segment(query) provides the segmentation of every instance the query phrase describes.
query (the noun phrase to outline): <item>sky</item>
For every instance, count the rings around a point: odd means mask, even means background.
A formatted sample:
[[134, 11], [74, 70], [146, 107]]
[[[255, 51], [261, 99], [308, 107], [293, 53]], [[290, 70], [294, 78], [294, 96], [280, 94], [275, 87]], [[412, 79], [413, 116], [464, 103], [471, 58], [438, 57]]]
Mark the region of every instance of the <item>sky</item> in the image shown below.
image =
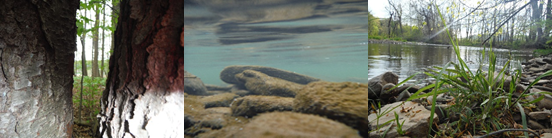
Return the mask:
[[384, 18], [389, 16], [385, 7], [389, 7], [387, 6], [389, 5], [387, 0], [368, 0], [368, 11], [370, 11], [373, 16], [380, 18]]

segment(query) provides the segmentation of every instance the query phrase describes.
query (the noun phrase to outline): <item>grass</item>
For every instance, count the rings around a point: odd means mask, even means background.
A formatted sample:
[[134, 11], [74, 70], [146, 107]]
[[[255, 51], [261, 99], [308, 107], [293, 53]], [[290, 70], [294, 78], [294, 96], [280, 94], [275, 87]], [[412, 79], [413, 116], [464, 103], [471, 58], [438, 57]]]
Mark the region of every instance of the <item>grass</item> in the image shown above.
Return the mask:
[[[523, 119], [521, 125], [515, 122], [512, 115], [521, 112], [524, 116], [524, 110], [532, 107], [532, 104], [538, 102], [544, 98], [543, 94], [552, 94], [548, 92], [527, 93], [528, 89], [521, 91], [516, 91], [516, 83], [521, 76], [521, 69], [517, 69], [509, 73], [506, 67], [496, 71], [497, 62], [496, 57], [492, 51], [492, 44], [489, 48], [489, 52], [485, 53], [486, 47], [482, 51], [482, 58], [489, 60], [488, 70], [484, 70], [483, 65], [481, 65], [475, 70], [471, 70], [463, 60], [460, 55], [458, 42], [454, 41], [447, 28], [446, 31], [453, 46], [458, 61], [448, 63], [442, 67], [434, 67], [424, 74], [436, 79], [435, 83], [426, 86], [412, 95], [407, 101], [422, 98], [429, 98], [436, 99], [437, 95], [442, 94], [446, 94], [455, 97], [451, 106], [446, 109], [452, 113], [461, 113], [449, 115], [450, 120], [444, 124], [451, 129], [441, 130], [430, 129], [428, 134], [434, 134], [427, 137], [459, 137], [465, 135], [483, 135], [502, 130], [512, 128], [520, 128], [527, 131], [527, 120]], [[431, 115], [429, 118], [429, 123], [434, 124], [433, 116], [436, 111], [436, 100], [431, 100]], [[538, 82], [541, 78], [552, 75], [552, 70], [546, 72], [540, 76], [527, 87], [529, 88]], [[523, 98], [531, 95], [541, 94], [541, 96], [532, 101], [528, 101]], [[395, 108], [385, 111], [379, 111], [377, 114], [377, 119]], [[446, 24], [437, 6], [436, 7], [445, 27]], [[395, 87], [411, 79], [414, 75], [410, 76]], [[505, 67], [511, 66], [509, 61], [505, 63]], [[400, 125], [396, 117], [395, 121], [399, 127]], [[430, 91], [425, 94], [421, 94], [422, 91]], [[523, 132], [526, 138], [528, 136], [527, 132]], [[402, 131], [402, 128], [397, 128], [398, 131]]]

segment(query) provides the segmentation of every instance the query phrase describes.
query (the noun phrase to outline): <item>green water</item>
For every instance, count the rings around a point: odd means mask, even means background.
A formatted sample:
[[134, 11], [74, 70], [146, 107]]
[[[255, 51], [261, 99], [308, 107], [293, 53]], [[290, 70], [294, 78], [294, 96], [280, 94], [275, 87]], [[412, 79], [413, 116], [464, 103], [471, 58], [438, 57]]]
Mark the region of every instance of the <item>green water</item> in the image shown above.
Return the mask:
[[[434, 66], [443, 66], [450, 62], [458, 62], [457, 58], [453, 48], [446, 46], [418, 45], [378, 44], [374, 43], [369, 43], [368, 76], [369, 78], [374, 77], [387, 71], [391, 71], [399, 75], [399, 82], [418, 72], [422, 72], [426, 68]], [[513, 68], [520, 66], [520, 63], [532, 58], [532, 51], [526, 51], [502, 49], [495, 48], [493, 50], [497, 58], [497, 66], [503, 67], [508, 60], [510, 60]], [[482, 51], [484, 49], [480, 47], [459, 46], [460, 54], [461, 57], [472, 70], [477, 69], [481, 64], [484, 68], [488, 63], [488, 59], [484, 58]], [[423, 75], [419, 77], [415, 77], [413, 81], [423, 79]], [[489, 50], [487, 47], [486, 52], [487, 54]]]
[[[322, 79], [327, 81], [340, 82], [346, 81], [367, 82], [368, 59], [367, 32], [367, 16], [366, 1], [348, 3], [336, 3], [328, 5], [316, 2], [282, 5], [271, 7], [257, 8], [261, 12], [287, 10], [305, 9], [312, 8], [311, 15], [296, 19], [296, 15], [290, 16], [288, 20], [282, 20], [274, 15], [265, 15], [261, 18], [253, 17], [241, 20], [240, 15], [249, 15], [252, 11], [243, 9], [238, 6], [229, 6], [229, 11], [221, 12], [217, 6], [207, 5], [197, 5], [193, 7], [185, 7], [184, 58], [184, 69], [189, 72], [201, 78], [205, 84], [227, 85], [219, 79], [220, 73], [224, 67], [232, 65], [256, 65], [274, 67]], [[303, 7], [295, 8], [289, 5], [307, 5]], [[347, 10], [349, 9], [361, 9], [359, 10]]]

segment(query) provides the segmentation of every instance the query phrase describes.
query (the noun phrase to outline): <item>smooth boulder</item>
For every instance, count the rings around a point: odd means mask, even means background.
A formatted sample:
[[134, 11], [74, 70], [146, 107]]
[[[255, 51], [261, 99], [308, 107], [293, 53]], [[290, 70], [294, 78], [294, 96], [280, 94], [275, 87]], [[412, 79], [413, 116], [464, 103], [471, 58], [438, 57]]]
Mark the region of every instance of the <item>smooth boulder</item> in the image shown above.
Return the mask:
[[221, 80], [227, 83], [234, 84], [242, 84], [244, 83], [237, 80], [236, 81], [235, 75], [242, 72], [246, 70], [253, 70], [264, 73], [265, 74], [274, 77], [293, 82], [300, 84], [307, 84], [311, 82], [318, 81], [320, 81], [320, 79], [315, 78], [308, 76], [288, 71], [275, 68], [262, 66], [244, 65], [231, 65], [233, 66], [228, 66], [223, 69], [220, 74], [220, 76]]
[[299, 84], [281, 79], [269, 76], [263, 73], [257, 71], [251, 70], [246, 70], [242, 72], [235, 75], [237, 79], [245, 84], [245, 88], [250, 91], [250, 94], [259, 95], [270, 95], [286, 97], [294, 97], [296, 94], [304, 85]]
[[339, 83], [331, 82], [324, 82], [314, 82], [307, 85], [297, 94], [294, 103], [294, 111], [311, 114], [317, 114], [341, 122], [358, 130], [362, 136], [367, 136], [369, 130], [367, 117], [368, 115], [368, 86], [365, 84], [350, 82], [343, 82]]
[[[424, 106], [417, 103], [408, 101], [409, 102], [397, 102], [390, 104], [388, 104], [381, 108], [381, 111], [386, 111], [386, 115], [382, 115], [378, 119], [378, 113], [375, 113], [368, 116], [368, 120], [370, 121], [370, 127], [375, 130], [370, 135], [370, 137], [383, 137], [385, 134], [385, 138], [391, 138], [398, 137], [397, 126], [396, 121], [392, 121], [392, 122], [384, 125], [384, 123], [395, 119], [395, 112], [399, 117], [398, 122], [404, 122], [401, 128], [405, 132], [406, 136], [413, 137], [427, 137], [430, 128], [429, 122], [429, 118], [431, 114], [431, 111], [427, 110]], [[439, 122], [438, 114], [434, 114], [433, 122]], [[386, 134], [386, 129], [391, 129]], [[380, 128], [379, 131], [375, 129]]]
[[184, 70], [184, 92], [193, 95], [207, 95], [207, 90], [204, 84], [200, 78]]

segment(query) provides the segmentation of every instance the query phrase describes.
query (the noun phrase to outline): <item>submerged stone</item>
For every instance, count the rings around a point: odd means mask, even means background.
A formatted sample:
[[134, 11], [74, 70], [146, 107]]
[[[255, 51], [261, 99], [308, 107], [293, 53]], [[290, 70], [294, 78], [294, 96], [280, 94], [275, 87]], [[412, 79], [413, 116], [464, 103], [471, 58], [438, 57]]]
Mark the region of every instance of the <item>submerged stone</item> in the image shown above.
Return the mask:
[[260, 72], [252, 70], [246, 70], [241, 73], [235, 75], [237, 80], [244, 83], [247, 90], [251, 92], [250, 94], [261, 95], [270, 95], [286, 97], [294, 97], [296, 94], [304, 85], [299, 84], [281, 79], [269, 76]]
[[291, 137], [300, 138], [307, 137], [311, 138], [322, 137], [356, 138], [360, 138], [358, 132], [346, 125], [320, 116], [304, 114], [292, 112], [274, 112], [270, 113], [265, 113], [255, 117], [249, 123], [244, 126], [242, 130], [235, 133], [232, 137], [249, 138], [287, 138]]
[[260, 113], [276, 111], [289, 111], [293, 110], [293, 98], [280, 97], [274, 96], [247, 96], [239, 98], [238, 98], [231, 104], [232, 114], [235, 116], [241, 116], [252, 117]]
[[235, 75], [242, 72], [246, 70], [253, 70], [264, 73], [265, 74], [269, 76], [278, 78], [292, 82], [300, 84], [307, 84], [311, 82], [320, 81], [320, 79], [319, 79], [304, 75], [288, 71], [275, 68], [262, 66], [242, 65], [231, 65], [233, 66], [228, 66], [224, 68], [221, 72], [220, 76], [221, 80], [227, 83], [234, 84], [242, 84], [244, 83], [237, 80], [236, 81]]
[[307, 85], [299, 92], [294, 101], [294, 111], [305, 113], [321, 115], [334, 120], [341, 122], [358, 130], [362, 136], [367, 136], [369, 130], [367, 117], [368, 115], [368, 86], [365, 84], [349, 82], [336, 83], [332, 82], [314, 82]]

